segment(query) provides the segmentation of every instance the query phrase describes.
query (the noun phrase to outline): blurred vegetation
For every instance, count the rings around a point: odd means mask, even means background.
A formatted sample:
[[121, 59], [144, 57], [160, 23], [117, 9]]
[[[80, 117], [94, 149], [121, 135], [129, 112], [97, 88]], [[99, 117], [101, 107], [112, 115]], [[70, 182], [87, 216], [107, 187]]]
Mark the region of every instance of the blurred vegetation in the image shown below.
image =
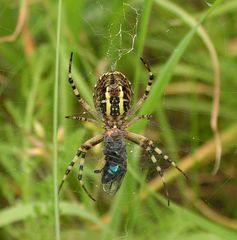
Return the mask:
[[[78, 166], [71, 174], [65, 184], [59, 199], [60, 213], [61, 239], [86, 239], [94, 237], [98, 239], [209, 239], [214, 240], [237, 239], [237, 191], [236, 184], [237, 110], [236, 106], [237, 88], [236, 74], [237, 60], [237, 0], [221, 1], [219, 5], [213, 6], [214, 1], [181, 0], [127, 1], [80, 1], [67, 0], [62, 2], [60, 46], [56, 46], [57, 16], [58, 1], [34, 0], [8, 1], [0, 0], [0, 105], [1, 109], [0, 128], [0, 198], [0, 239], [55, 239], [54, 191], [53, 156], [53, 127], [57, 127], [57, 153], [58, 183], [79, 146], [87, 139], [103, 131], [90, 124], [66, 120], [64, 116], [83, 112], [76, 100], [67, 81], [68, 63], [70, 52], [74, 52], [73, 76], [83, 97], [91, 104], [93, 87], [99, 76], [113, 67], [117, 61], [116, 69], [124, 73], [131, 80], [135, 95], [135, 102], [144, 91], [147, 81], [147, 74], [139, 59], [141, 55], [149, 62], [156, 77], [153, 91], [141, 112], [154, 114], [150, 123], [144, 122], [133, 125], [132, 130], [150, 137], [187, 173], [190, 179], [188, 183], [176, 169], [167, 168], [165, 176], [172, 204], [167, 207], [167, 200], [163, 195], [162, 183], [152, 164], [146, 155], [137, 147], [128, 142], [129, 169], [121, 188], [115, 196], [107, 196], [102, 189], [99, 176], [92, 172], [103, 164], [103, 146], [99, 145], [88, 153], [84, 174], [85, 183], [96, 198], [96, 203], [92, 202], [80, 188], [76, 177]], [[211, 174], [214, 165], [216, 148], [214, 135], [210, 126], [215, 81], [219, 70], [221, 74], [219, 130], [222, 147], [222, 159], [220, 168], [216, 175]], [[59, 55], [59, 79], [58, 110], [54, 104], [56, 50]], [[53, 119], [53, 111], [57, 112], [58, 126]], [[199, 20], [202, 21], [202, 31], [197, 26]], [[120, 36], [120, 26], [122, 26], [122, 43]], [[132, 46], [132, 40], [136, 34], [135, 42]], [[220, 67], [213, 65], [216, 60]], [[16, 31], [14, 36], [6, 37]], [[124, 55], [127, 50], [132, 51]]]

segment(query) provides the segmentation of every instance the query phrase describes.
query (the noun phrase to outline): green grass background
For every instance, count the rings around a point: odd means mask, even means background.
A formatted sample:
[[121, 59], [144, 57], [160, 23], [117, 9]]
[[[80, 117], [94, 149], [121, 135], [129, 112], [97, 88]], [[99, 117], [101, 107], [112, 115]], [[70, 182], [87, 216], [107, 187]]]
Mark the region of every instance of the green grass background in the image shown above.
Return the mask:
[[[236, 106], [237, 90], [236, 72], [237, 42], [237, 0], [222, 1], [168, 0], [126, 1], [77, 1], [73, 0], [61, 1], [29, 1], [27, 8], [27, 18], [23, 27], [16, 38], [10, 42], [2, 40], [2, 36], [10, 35], [15, 30], [21, 6], [27, 1], [1, 1], [0, 20], [0, 172], [0, 239], [58, 239], [88, 239], [94, 237], [98, 239], [199, 239], [208, 240], [237, 239], [237, 189], [236, 182], [237, 110]], [[130, 129], [149, 137], [188, 173], [190, 179], [188, 183], [177, 170], [167, 169], [165, 176], [172, 204], [168, 207], [160, 179], [148, 157], [137, 147], [128, 142], [128, 172], [120, 190], [115, 196], [107, 196], [102, 189], [99, 176], [93, 173], [94, 169], [101, 167], [103, 163], [103, 145], [99, 145], [88, 154], [84, 174], [84, 182], [96, 198], [96, 203], [92, 202], [81, 189], [77, 180], [77, 165], [65, 184], [58, 200], [57, 187], [77, 148], [87, 139], [103, 131], [94, 125], [66, 120], [64, 116], [83, 112], [76, 100], [67, 81], [68, 62], [70, 51], [74, 51], [73, 76], [82, 96], [92, 105], [93, 86], [100, 75], [110, 70], [115, 60], [118, 60], [116, 69], [124, 73], [132, 83], [135, 101], [140, 97], [146, 86], [148, 75], [138, 58], [142, 56], [149, 62], [156, 77], [151, 94], [142, 108], [141, 113], [152, 113], [153, 117], [150, 123], [142, 122], [136, 124]], [[214, 71], [219, 70], [212, 65], [215, 60], [219, 62], [221, 75], [219, 126], [223, 150], [221, 165], [216, 176], [211, 174], [214, 165], [215, 155], [214, 137], [210, 125], [212, 107], [214, 80]], [[129, 34], [137, 34], [133, 50], [119, 59], [119, 50], [130, 49], [132, 40]], [[122, 44], [118, 33], [122, 25]], [[138, 18], [138, 26], [134, 25]]]

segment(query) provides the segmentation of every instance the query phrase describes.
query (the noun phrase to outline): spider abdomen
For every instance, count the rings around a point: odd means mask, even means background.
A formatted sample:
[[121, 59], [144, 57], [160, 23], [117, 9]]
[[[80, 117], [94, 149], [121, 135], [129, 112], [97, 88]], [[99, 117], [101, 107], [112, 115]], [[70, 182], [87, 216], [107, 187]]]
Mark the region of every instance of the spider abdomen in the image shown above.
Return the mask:
[[127, 113], [131, 106], [132, 96], [133, 94], [131, 88], [131, 84], [125, 76], [120, 72], [115, 71], [113, 72], [109, 72], [102, 75], [99, 79], [95, 87], [94, 94], [94, 103], [97, 111], [101, 112], [104, 117], [115, 118], [119, 116], [123, 116]]

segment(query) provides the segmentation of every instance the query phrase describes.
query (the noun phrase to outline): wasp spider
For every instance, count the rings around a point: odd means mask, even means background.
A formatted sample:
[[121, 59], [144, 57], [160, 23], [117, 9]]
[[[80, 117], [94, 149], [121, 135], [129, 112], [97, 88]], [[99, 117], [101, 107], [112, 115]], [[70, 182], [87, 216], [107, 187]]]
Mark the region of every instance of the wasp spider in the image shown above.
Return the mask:
[[139, 110], [149, 94], [154, 77], [147, 63], [141, 58], [142, 61], [149, 74], [148, 84], [143, 95], [137, 103], [131, 107], [133, 93], [131, 88], [131, 84], [128, 80], [125, 75], [117, 71], [107, 72], [102, 75], [95, 86], [93, 97], [95, 108], [96, 110], [92, 109], [88, 104], [81, 96], [73, 80], [71, 73], [72, 61], [73, 53], [71, 53], [69, 64], [68, 80], [77, 99], [84, 109], [87, 112], [95, 118], [86, 118], [79, 116], [66, 116], [66, 118], [82, 121], [86, 121], [95, 123], [104, 128], [104, 133], [93, 137], [81, 145], [73, 159], [66, 170], [63, 178], [59, 187], [59, 192], [62, 187], [64, 182], [71, 171], [76, 162], [80, 160], [78, 179], [82, 188], [92, 200], [95, 200], [88, 191], [83, 182], [83, 168], [87, 151], [96, 145], [102, 142], [104, 143], [105, 166], [99, 170], [95, 170], [95, 173], [101, 173], [102, 175], [101, 181], [105, 192], [110, 193], [114, 193], [118, 190], [127, 171], [127, 154], [126, 150], [125, 139], [129, 140], [141, 146], [149, 156], [152, 162], [154, 163], [164, 185], [167, 198], [169, 199], [162, 170], [156, 158], [161, 157], [170, 164], [180, 171], [186, 177], [185, 173], [158, 148], [154, 145], [153, 141], [146, 137], [129, 131], [127, 129], [131, 124], [141, 119], [149, 119], [151, 115], [142, 115], [134, 116]]

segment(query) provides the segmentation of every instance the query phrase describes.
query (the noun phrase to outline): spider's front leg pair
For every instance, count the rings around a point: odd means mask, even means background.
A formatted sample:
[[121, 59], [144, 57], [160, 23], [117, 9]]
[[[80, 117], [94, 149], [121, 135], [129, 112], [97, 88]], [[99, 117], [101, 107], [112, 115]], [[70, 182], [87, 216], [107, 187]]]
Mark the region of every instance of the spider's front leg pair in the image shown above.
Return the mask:
[[71, 52], [69, 63], [68, 77], [68, 81], [72, 88], [73, 92], [76, 97], [78, 101], [85, 110], [87, 112], [92, 115], [95, 119], [80, 117], [82, 116], [66, 116], [66, 118], [82, 121], [84, 121], [96, 123], [101, 123], [101, 118], [99, 117], [97, 112], [93, 109], [91, 107], [81, 96], [78, 89], [75, 84], [74, 80], [73, 80], [71, 72], [72, 66], [73, 52]]
[[136, 134], [131, 132], [125, 131], [124, 136], [125, 134], [125, 138], [139, 145], [140, 146], [147, 152], [151, 159], [154, 164], [156, 164], [156, 169], [158, 172], [159, 176], [160, 176], [163, 183], [166, 194], [168, 201], [168, 206], [169, 204], [169, 194], [166, 185], [162, 168], [160, 167], [156, 157], [154, 156], [156, 155], [160, 156], [166, 161], [173, 166], [179, 171], [188, 179], [188, 177], [172, 160], [171, 161], [167, 155], [163, 154], [162, 150], [155, 146], [152, 140], [149, 139], [142, 135]]

